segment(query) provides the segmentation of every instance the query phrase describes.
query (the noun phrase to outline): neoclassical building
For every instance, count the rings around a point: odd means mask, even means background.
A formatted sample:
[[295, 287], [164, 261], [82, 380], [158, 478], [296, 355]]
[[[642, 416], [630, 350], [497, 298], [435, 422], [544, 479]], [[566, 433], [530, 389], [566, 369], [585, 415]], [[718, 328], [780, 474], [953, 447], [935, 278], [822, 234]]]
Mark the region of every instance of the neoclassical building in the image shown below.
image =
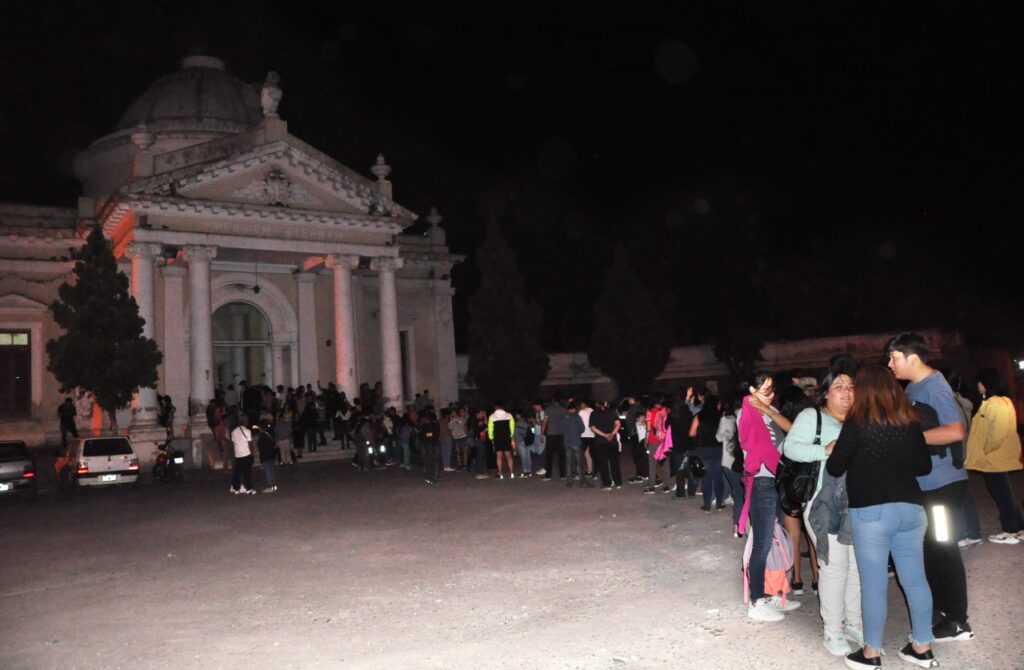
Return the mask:
[[0, 434], [39, 443], [57, 431], [56, 409], [61, 399], [55, 379], [46, 370], [45, 342], [59, 333], [46, 308], [71, 270], [70, 254], [97, 223], [112, 243], [145, 320], [145, 335], [155, 338], [164, 357], [157, 389], [143, 389], [119, 422], [144, 439], [155, 423], [157, 394], [170, 395], [178, 409], [179, 434], [185, 431], [190, 405], [196, 430], [206, 430], [202, 408], [217, 387], [242, 381], [284, 386], [333, 381], [352, 398], [361, 383], [382, 382], [387, 404], [400, 405], [415, 391], [427, 389], [442, 403], [458, 397], [450, 270], [462, 258], [449, 253], [436, 211], [424, 236], [403, 234], [419, 217], [395, 202], [384, 156], [378, 156], [367, 178], [292, 135], [276, 111], [282, 94], [273, 72], [261, 87], [236, 80], [216, 57], [186, 57], [180, 70], [155, 81], [125, 112], [114, 129], [77, 156], [74, 168], [85, 195], [70, 209], [0, 204]]

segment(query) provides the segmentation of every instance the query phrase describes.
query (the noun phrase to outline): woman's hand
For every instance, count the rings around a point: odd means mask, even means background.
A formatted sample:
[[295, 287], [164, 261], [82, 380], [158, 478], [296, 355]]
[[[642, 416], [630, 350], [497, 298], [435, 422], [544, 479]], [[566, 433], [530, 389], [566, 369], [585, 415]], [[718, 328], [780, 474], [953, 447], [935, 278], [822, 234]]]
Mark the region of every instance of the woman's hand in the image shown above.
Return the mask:
[[824, 449], [826, 455], [829, 456], [831, 455], [837, 440], [833, 440], [827, 444]]
[[749, 404], [755, 409], [763, 414], [768, 415], [770, 414], [770, 408], [759, 399], [754, 393], [749, 396]]

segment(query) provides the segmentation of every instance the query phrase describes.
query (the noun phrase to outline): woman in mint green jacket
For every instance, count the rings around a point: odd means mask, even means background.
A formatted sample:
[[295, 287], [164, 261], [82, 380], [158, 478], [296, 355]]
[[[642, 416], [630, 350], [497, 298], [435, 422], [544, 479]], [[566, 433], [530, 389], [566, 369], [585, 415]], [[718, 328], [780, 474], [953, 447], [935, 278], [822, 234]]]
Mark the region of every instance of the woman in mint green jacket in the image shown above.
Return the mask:
[[[784, 443], [783, 454], [793, 461], [822, 463], [814, 498], [805, 506], [804, 515], [809, 544], [812, 548], [819, 543], [808, 515], [822, 487], [823, 478], [831, 476], [824, 472], [823, 463], [829, 456], [842, 428], [842, 423], [853, 404], [855, 367], [850, 359], [844, 357], [834, 361], [822, 383], [823, 404], [819, 407], [805, 409], [797, 417]], [[830, 653], [837, 656], [844, 656], [852, 651], [848, 639], [860, 646], [863, 642], [861, 608], [860, 580], [852, 544], [843, 544], [838, 541], [838, 535], [828, 532], [828, 556], [818, 559], [819, 576], [818, 589], [821, 615], [824, 627], [823, 644]], [[821, 419], [821, 436], [815, 440], [819, 411]]]

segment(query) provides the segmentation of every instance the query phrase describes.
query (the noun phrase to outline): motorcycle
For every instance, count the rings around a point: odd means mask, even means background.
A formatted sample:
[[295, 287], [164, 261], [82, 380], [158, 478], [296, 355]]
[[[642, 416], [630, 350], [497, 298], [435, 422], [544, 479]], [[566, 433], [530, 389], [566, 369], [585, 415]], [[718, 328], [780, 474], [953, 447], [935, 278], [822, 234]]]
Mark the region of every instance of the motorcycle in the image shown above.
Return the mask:
[[158, 447], [156, 454], [155, 463], [153, 469], [153, 476], [155, 480], [165, 483], [180, 482], [183, 476], [183, 471], [184, 458], [183, 453], [172, 446], [171, 440]]

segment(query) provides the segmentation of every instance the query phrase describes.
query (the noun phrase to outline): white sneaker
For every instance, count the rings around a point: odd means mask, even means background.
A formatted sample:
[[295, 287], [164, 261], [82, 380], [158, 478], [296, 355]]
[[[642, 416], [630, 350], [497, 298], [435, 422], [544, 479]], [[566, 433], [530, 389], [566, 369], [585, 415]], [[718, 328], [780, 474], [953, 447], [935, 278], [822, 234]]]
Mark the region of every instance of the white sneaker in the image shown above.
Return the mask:
[[853, 651], [847, 639], [842, 635], [834, 635], [825, 630], [823, 644], [830, 654], [837, 656], [845, 656]]
[[958, 548], [964, 549], [974, 545], [982, 543], [982, 540], [977, 538], [965, 538], [958, 541]]
[[843, 629], [843, 633], [847, 640], [854, 643], [858, 648], [862, 648], [864, 645], [864, 639], [863, 632], [858, 628], [848, 625], [844, 625]]
[[797, 609], [803, 606], [801, 602], [794, 600], [787, 600], [784, 604], [780, 596], [773, 596], [767, 599], [768, 605], [780, 612], [789, 612]]
[[760, 598], [752, 604], [748, 606], [748, 618], [759, 621], [768, 622], [776, 622], [784, 619], [784, 615], [777, 609], [768, 604], [769, 598]]
[[277, 486], [271, 486], [273, 487], [268, 487], [264, 489], [263, 489], [262, 493], [272, 493], [277, 492]]
[[988, 539], [991, 542], [1001, 544], [1009, 544], [1007, 545], [1017, 544], [1021, 541], [1017, 534], [1004, 532], [998, 534], [989, 536]]
[[535, 473], [539, 476], [543, 476], [546, 475], [546, 469], [542, 468], [541, 468]]

